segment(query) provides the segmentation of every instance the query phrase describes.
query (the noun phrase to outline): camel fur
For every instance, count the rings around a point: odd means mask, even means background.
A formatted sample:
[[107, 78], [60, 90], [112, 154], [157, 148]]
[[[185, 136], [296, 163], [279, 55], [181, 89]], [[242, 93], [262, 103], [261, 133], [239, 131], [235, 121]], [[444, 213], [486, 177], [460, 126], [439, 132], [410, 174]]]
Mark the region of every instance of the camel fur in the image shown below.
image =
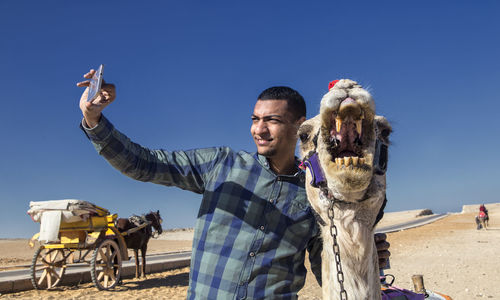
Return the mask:
[[306, 171], [306, 187], [307, 195], [312, 207], [324, 222], [321, 228], [323, 241], [322, 264], [322, 281], [323, 299], [340, 299], [340, 286], [337, 279], [337, 269], [328, 214], [329, 199], [335, 199], [334, 210], [334, 223], [337, 228], [337, 240], [340, 251], [341, 264], [344, 276], [344, 287], [349, 299], [380, 299], [381, 295], [377, 252], [374, 241], [374, 224], [378, 213], [384, 201], [386, 187], [385, 168], [381, 171], [377, 168], [376, 141], [385, 145], [389, 144], [389, 135], [392, 130], [390, 124], [384, 117], [375, 115], [375, 104], [370, 94], [353, 80], [343, 79], [337, 82], [321, 100], [320, 114], [302, 124], [298, 132], [301, 143], [300, 147], [302, 156], [306, 157], [314, 151], [318, 154], [319, 162], [327, 182], [322, 189], [309, 184], [313, 178], [310, 171]]

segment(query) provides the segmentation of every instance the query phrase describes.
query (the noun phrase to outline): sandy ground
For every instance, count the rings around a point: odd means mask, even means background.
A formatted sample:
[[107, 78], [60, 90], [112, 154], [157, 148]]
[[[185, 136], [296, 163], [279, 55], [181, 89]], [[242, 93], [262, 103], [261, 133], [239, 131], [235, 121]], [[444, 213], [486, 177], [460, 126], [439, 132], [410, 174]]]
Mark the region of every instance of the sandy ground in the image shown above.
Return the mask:
[[[500, 299], [500, 260], [496, 252], [500, 249], [500, 204], [487, 205], [490, 213], [490, 228], [486, 230], [477, 230], [474, 221], [476, 206], [465, 208], [463, 213], [457, 213], [428, 225], [395, 233], [388, 234], [388, 240], [391, 244], [391, 269], [386, 271], [396, 277], [394, 285], [410, 289], [412, 288], [411, 278], [412, 274], [423, 274], [426, 289], [445, 293], [456, 299]], [[53, 291], [28, 291], [2, 295], [2, 299], [143, 299], [151, 298], [158, 299], [184, 299], [187, 291], [189, 268], [185, 268], [148, 275], [147, 279], [134, 279], [124, 280], [122, 285], [112, 291], [97, 291], [91, 283], [70, 287], [61, 287]], [[27, 245], [26, 240], [0, 240], [0, 260], [1, 266], [29, 263], [33, 252]], [[151, 241], [149, 247], [151, 253], [171, 251], [190, 250], [192, 231], [181, 230], [164, 234], [160, 239]], [[387, 213], [379, 226], [387, 226], [414, 219], [420, 211], [408, 211], [396, 213]], [[321, 299], [321, 290], [312, 275], [307, 277], [305, 287], [299, 294], [301, 299]]]

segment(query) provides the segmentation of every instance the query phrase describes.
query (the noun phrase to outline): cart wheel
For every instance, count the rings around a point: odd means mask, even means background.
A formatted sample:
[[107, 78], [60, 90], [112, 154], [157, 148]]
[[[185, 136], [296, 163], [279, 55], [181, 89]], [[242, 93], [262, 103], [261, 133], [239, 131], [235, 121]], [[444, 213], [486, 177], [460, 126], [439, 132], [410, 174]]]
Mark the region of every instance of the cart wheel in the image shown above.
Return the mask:
[[94, 251], [91, 262], [91, 273], [92, 281], [99, 290], [105, 290], [110, 289], [116, 286], [120, 279], [122, 261], [119, 247], [117, 243], [109, 238], [100, 243], [99, 246]]
[[30, 269], [31, 273], [31, 280], [32, 284], [35, 289], [50, 289], [55, 287], [61, 280], [65, 272], [66, 267], [66, 263], [63, 249], [47, 249], [42, 246], [35, 252]]

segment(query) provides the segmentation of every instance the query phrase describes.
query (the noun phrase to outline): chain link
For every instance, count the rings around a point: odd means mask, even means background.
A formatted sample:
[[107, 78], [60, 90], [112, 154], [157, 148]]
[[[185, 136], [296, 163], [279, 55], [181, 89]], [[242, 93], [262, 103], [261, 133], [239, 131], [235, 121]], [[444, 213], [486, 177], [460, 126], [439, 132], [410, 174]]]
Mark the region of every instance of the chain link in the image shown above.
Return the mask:
[[340, 254], [340, 248], [337, 242], [337, 237], [338, 233], [336, 225], [334, 223], [334, 211], [335, 197], [328, 197], [328, 190], [323, 191], [327, 197], [329, 204], [327, 214], [330, 221], [330, 233], [333, 239], [333, 251], [335, 256], [335, 260], [337, 271], [337, 279], [340, 285], [340, 300], [348, 300], [347, 293], [344, 288], [344, 275], [342, 269]]

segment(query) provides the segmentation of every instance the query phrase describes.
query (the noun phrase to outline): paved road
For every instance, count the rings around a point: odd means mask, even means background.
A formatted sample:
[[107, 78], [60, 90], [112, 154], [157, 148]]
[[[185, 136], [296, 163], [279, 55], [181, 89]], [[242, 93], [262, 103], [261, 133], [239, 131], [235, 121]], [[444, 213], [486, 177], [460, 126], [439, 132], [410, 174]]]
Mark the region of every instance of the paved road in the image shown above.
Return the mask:
[[[147, 264], [152, 264], [156, 262], [165, 262], [177, 260], [189, 259], [191, 255], [191, 251], [184, 251], [186, 252], [172, 253], [166, 253], [151, 255], [147, 255]], [[19, 269], [21, 270], [4, 271], [0, 272], [0, 282], [10, 280], [25, 279], [30, 278], [30, 269]], [[87, 264], [70, 264], [66, 271], [66, 275], [67, 274], [82, 272], [90, 272], [90, 266]], [[122, 264], [123, 267], [128, 266], [135, 266], [135, 262], [133, 256], [132, 259], [128, 261], [124, 261]]]
[[433, 215], [425, 217], [421, 217], [416, 220], [411, 221], [400, 224], [389, 226], [383, 227], [376, 229], [375, 233], [386, 233], [395, 232], [403, 230], [420, 226], [428, 224], [448, 216], [450, 214], [435, 214], [437, 215]]

